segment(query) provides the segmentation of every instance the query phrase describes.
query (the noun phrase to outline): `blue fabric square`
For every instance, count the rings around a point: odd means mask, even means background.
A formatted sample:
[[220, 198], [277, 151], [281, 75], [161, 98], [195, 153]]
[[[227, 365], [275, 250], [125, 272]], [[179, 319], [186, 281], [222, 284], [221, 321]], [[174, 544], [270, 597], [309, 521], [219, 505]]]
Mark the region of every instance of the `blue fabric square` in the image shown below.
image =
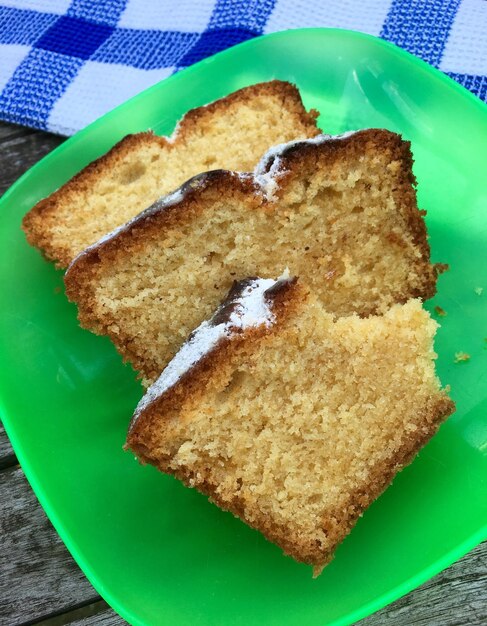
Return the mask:
[[227, 29], [209, 30], [204, 32], [196, 43], [179, 61], [179, 66], [187, 66], [197, 62], [211, 55], [221, 51], [227, 48], [252, 38], [260, 34], [246, 29], [234, 28], [236, 29]]
[[459, 7], [460, 0], [431, 0], [427, 2], [420, 0], [412, 0], [408, 2], [401, 0], [393, 0], [389, 13], [384, 23], [381, 33], [381, 37], [394, 43], [435, 66], [439, 65], [452, 24]]
[[33, 48], [29, 54], [19, 66], [10, 80], [0, 94], [0, 109], [4, 120], [47, 130], [47, 121], [53, 106], [75, 77], [83, 64], [83, 60], [44, 50]]
[[32, 45], [39, 37], [43, 33], [56, 22], [58, 16], [53, 14], [21, 10], [0, 6], [0, 44], [11, 44]]
[[77, 18], [62, 16], [56, 22], [39, 40], [36, 44], [37, 48], [48, 50], [53, 52], [83, 59], [89, 59], [92, 55], [114, 31], [114, 27], [104, 24], [96, 23]]
[[173, 66], [179, 64], [179, 59], [187, 53], [200, 36], [196, 33], [190, 33], [170, 31], [145, 30], [117, 28], [106, 42], [96, 51], [90, 60], [108, 63], [115, 63], [127, 65], [142, 69], [155, 69], [166, 66]]
[[209, 22], [207, 29], [212, 30], [232, 28], [242, 29], [261, 34], [272, 11], [276, 3], [276, 0], [257, 0], [252, 1], [246, 0], [217, 0], [214, 10]]
[[95, 0], [73, 0], [67, 12], [68, 16], [115, 26], [127, 4], [127, 0]]

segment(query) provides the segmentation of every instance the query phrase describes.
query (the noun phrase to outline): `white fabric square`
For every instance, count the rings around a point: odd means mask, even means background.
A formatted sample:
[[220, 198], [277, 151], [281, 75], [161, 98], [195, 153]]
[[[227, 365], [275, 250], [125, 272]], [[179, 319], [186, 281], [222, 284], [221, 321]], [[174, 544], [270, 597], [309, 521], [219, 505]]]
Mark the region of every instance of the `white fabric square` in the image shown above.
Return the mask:
[[165, 68], [150, 70], [142, 70], [122, 65], [110, 64], [88, 61], [81, 69], [77, 76], [54, 106], [47, 123], [49, 129], [61, 134], [70, 135], [136, 94], [170, 75], [176, 68]]
[[311, 27], [323, 26], [357, 30], [375, 35], [380, 33], [383, 23], [389, 11], [391, 2], [383, 0], [371, 0], [364, 2], [357, 2], [353, 0], [345, 0], [339, 3], [334, 0], [323, 0], [319, 3], [313, 0], [277, 0], [276, 5], [265, 27], [265, 33], [292, 28]]
[[487, 75], [487, 2], [483, 0], [463, 0], [455, 17], [440, 64], [440, 70], [464, 74]]
[[199, 32], [205, 30], [214, 8], [214, 3], [210, 0], [201, 0], [197, 2], [190, 0], [164, 0], [157, 2], [147, 2], [147, 0], [130, 0], [117, 25], [120, 27], [138, 29], [154, 29], [166, 31]]
[[72, 0], [2, 0], [1, 4], [4, 6], [18, 9], [31, 10], [39, 12], [57, 14], [65, 14], [68, 8], [71, 4]]
[[31, 46], [25, 45], [0, 44], [0, 57], [1, 61], [0, 66], [0, 91], [3, 89], [12, 76], [19, 65], [31, 50]]

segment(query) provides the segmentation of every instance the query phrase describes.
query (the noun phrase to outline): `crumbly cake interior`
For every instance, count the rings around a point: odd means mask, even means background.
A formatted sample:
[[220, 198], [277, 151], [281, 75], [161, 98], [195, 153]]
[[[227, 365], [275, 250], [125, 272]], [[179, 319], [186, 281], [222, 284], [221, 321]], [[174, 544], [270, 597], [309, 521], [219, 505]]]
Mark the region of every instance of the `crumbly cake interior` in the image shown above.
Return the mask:
[[393, 307], [382, 317], [361, 318], [354, 316], [335, 319], [313, 298], [262, 339], [241, 341], [202, 371], [194, 371], [190, 391], [179, 393], [182, 400], [170, 400], [171, 411], [158, 412], [157, 403], [140, 420], [133, 450], [142, 458], [209, 494], [221, 507], [232, 510], [298, 560], [314, 565], [318, 572], [362, 512], [435, 431], [442, 418], [451, 412], [454, 406], [440, 387], [434, 371], [432, 340], [437, 326], [417, 300]]
[[76, 178], [57, 194], [40, 203], [41, 210], [36, 208], [24, 219], [24, 227], [31, 243], [45, 250], [48, 257], [65, 266], [82, 250], [153, 203], [158, 198], [176, 188], [192, 176], [208, 170], [222, 168], [244, 171], [251, 170], [265, 151], [274, 144], [297, 138], [313, 137], [317, 132], [314, 113], [306, 113], [296, 88], [287, 83], [272, 81], [243, 90], [206, 108], [197, 109], [186, 117], [173, 137], [169, 139], [147, 133], [131, 136], [101, 163], [86, 175]]
[[395, 139], [388, 143], [379, 130], [378, 146], [371, 140], [364, 151], [358, 138], [346, 151], [337, 150], [322, 159], [317, 151], [300, 160], [296, 175], [284, 176], [272, 202], [257, 193], [248, 193], [243, 182], [237, 180], [233, 190], [228, 188], [228, 177], [221, 186], [208, 186], [196, 201], [181, 209], [181, 219], [175, 218], [173, 225], [140, 226], [140, 238], [133, 228], [134, 236], [90, 256], [75, 263], [66, 276], [68, 296], [78, 304], [81, 324], [97, 332], [109, 334], [121, 353], [141, 372], [146, 383], [155, 379], [190, 332], [216, 308], [234, 280], [253, 275], [276, 276], [286, 267], [308, 285], [328, 310], [339, 315], [354, 313], [365, 315], [386, 310], [391, 305], [415, 296], [430, 297], [435, 292], [436, 270], [430, 263], [424, 230], [418, 237], [417, 222], [422, 220], [416, 207], [414, 190], [411, 184], [409, 163], [404, 164]]

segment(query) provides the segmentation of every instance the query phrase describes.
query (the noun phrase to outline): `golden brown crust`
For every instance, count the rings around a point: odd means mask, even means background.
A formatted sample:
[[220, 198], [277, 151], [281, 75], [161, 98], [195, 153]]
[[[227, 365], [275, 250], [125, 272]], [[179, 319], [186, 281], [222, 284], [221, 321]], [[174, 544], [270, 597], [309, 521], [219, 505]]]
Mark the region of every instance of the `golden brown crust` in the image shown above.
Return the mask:
[[[443, 391], [428, 411], [422, 414], [424, 428], [403, 438], [402, 448], [391, 453], [390, 457], [381, 465], [376, 466], [369, 480], [369, 484], [359, 492], [351, 493], [345, 506], [340, 510], [335, 511], [326, 521], [324, 527], [333, 546], [327, 553], [320, 555], [325, 560], [321, 563], [317, 560], [310, 560], [306, 562], [315, 566], [317, 575], [321, 572], [322, 566], [327, 564], [333, 558], [333, 554], [337, 547], [351, 531], [364, 511], [390, 486], [397, 473], [411, 463], [420, 451], [436, 433], [441, 425], [455, 410], [455, 404]], [[316, 559], [320, 553], [316, 553], [312, 558]]]
[[171, 456], [167, 455], [164, 459], [159, 453], [153, 453], [152, 440], [156, 422], [163, 416], [167, 428], [170, 432], [172, 419], [178, 420], [178, 413], [183, 405], [189, 401], [196, 403], [203, 394], [209, 379], [218, 375], [222, 375], [236, 357], [241, 346], [245, 346], [246, 352], [252, 351], [253, 346], [257, 347], [263, 337], [279, 331], [282, 326], [306, 301], [308, 293], [304, 286], [295, 279], [278, 284], [275, 288], [265, 293], [272, 302], [272, 310], [275, 320], [271, 327], [262, 326], [250, 328], [229, 338], [223, 340], [182, 377], [176, 384], [147, 407], [129, 427], [125, 449], [130, 449], [138, 458], [140, 462], [155, 465], [160, 471], [173, 475], [189, 487], [194, 487], [211, 499], [215, 504], [241, 518], [249, 525], [262, 533], [266, 538], [280, 546], [285, 552], [299, 561], [313, 564], [312, 560], [303, 559], [303, 549], [297, 542], [299, 538], [292, 538], [286, 528], [279, 528], [270, 520], [261, 519], [260, 523], [252, 523], [246, 515], [243, 503], [236, 496], [231, 503], [219, 497], [216, 486], [208, 476], [197, 475], [188, 468], [174, 469], [170, 467]]
[[[95, 313], [96, 300], [91, 287], [97, 284], [97, 268], [99, 264], [109, 264], [116, 268], [117, 255], [129, 255], [142, 249], [149, 239], [154, 238], [163, 241], [165, 230], [176, 229], [190, 222], [210, 204], [205, 198], [217, 197], [232, 194], [240, 197], [251, 209], [271, 211], [278, 209], [279, 203], [268, 202], [262, 194], [259, 186], [251, 175], [242, 176], [223, 170], [218, 170], [196, 176], [183, 186], [181, 199], [168, 207], [159, 201], [138, 216], [116, 236], [82, 253], [70, 266], [65, 277], [66, 291], [68, 298], [79, 305], [79, 319], [82, 326], [110, 337], [125, 360], [129, 362], [148, 379], [153, 379], [160, 374], [160, 365], [147, 359], [132, 343], [132, 338], [117, 324], [117, 320], [107, 315], [101, 320]], [[329, 140], [318, 145], [304, 141], [297, 143], [279, 155], [282, 165], [279, 181], [281, 186], [298, 179], [308, 170], [315, 171], [319, 166], [325, 169], [339, 160], [367, 151], [386, 151], [390, 156], [390, 161], [400, 161], [402, 179], [396, 190], [396, 201], [399, 209], [397, 214], [405, 217], [404, 230], [411, 233], [421, 254], [412, 270], [418, 274], [421, 284], [413, 290], [409, 288], [397, 297], [397, 302], [402, 303], [415, 296], [425, 300], [433, 296], [436, 290], [437, 267], [429, 263], [430, 252], [426, 237], [426, 229], [421, 212], [417, 209], [413, 175], [411, 170], [412, 160], [409, 143], [402, 141], [399, 135], [385, 130], [370, 129], [358, 132], [344, 139]], [[360, 313], [364, 316], [378, 312], [375, 308]]]
[[399, 448], [390, 451], [389, 456], [383, 463], [375, 465], [366, 484], [358, 491], [350, 493], [339, 509], [328, 512], [321, 524], [327, 538], [327, 548], [295, 534], [286, 526], [280, 526], [271, 519], [263, 516], [255, 509], [248, 514], [249, 503], [236, 496], [230, 501], [222, 498], [211, 477], [211, 472], [199, 467], [197, 472], [188, 467], [180, 466], [176, 470], [171, 464], [171, 455], [161, 456], [152, 434], [157, 431], [156, 423], [163, 417], [168, 434], [166, 438], [171, 439], [171, 420], [177, 421], [182, 407], [188, 402], [196, 404], [204, 394], [209, 381], [220, 376], [224, 379], [226, 373], [237, 359], [243, 345], [247, 354], [258, 347], [264, 336], [279, 332], [282, 327], [306, 302], [308, 292], [300, 283], [287, 285], [277, 293], [273, 309], [278, 321], [270, 328], [251, 329], [220, 344], [200, 362], [171, 389], [158, 398], [142, 412], [135, 423], [129, 430], [126, 447], [131, 449], [141, 462], [154, 465], [161, 471], [175, 476], [188, 486], [196, 488], [221, 508], [229, 511], [263, 534], [267, 539], [281, 547], [284, 552], [298, 561], [313, 566], [316, 576], [331, 559], [337, 547], [350, 532], [361, 515], [381, 494], [390, 485], [396, 474], [411, 462], [420, 450], [437, 431], [442, 422], [454, 411], [455, 405], [443, 391], [431, 398], [421, 417], [421, 427], [414, 432], [405, 434]]
[[66, 268], [72, 260], [71, 250], [67, 247], [62, 248], [57, 244], [52, 243], [51, 226], [57, 219], [56, 213], [60, 202], [68, 202], [87, 189], [97, 180], [102, 179], [106, 171], [123, 162], [126, 157], [137, 147], [153, 142], [165, 146], [167, 142], [166, 138], [154, 135], [152, 131], [128, 135], [118, 142], [106, 153], [89, 164], [56, 191], [46, 198], [40, 201], [23, 217], [22, 228], [30, 245], [41, 250], [46, 258], [55, 262], [57, 268]]
[[[280, 183], [299, 178], [305, 168], [311, 169], [317, 167], [318, 161], [326, 163], [336, 160], [343, 151], [344, 145], [353, 151], [380, 150], [390, 152], [391, 160], [396, 159], [402, 163], [401, 173], [403, 178], [396, 192], [397, 205], [405, 209], [406, 225], [421, 253], [421, 262], [429, 263], [430, 249], [427, 239], [426, 226], [422, 217], [427, 212], [418, 210], [416, 203], [415, 180], [412, 170], [412, 157], [410, 149], [410, 142], [403, 141], [399, 135], [383, 129], [368, 129], [357, 132], [346, 139], [326, 141], [320, 144], [318, 151], [316, 145], [305, 141], [297, 143], [280, 155], [283, 173], [279, 178]], [[156, 233], [190, 221], [195, 214], [196, 204], [201, 192], [207, 189], [214, 189], [220, 193], [258, 193], [259, 187], [249, 176], [243, 177], [225, 170], [213, 170], [196, 176], [182, 186], [183, 196], [180, 202], [173, 203], [169, 210], [165, 205], [158, 202], [135, 218], [126, 229], [122, 229], [117, 236], [88, 250], [77, 258], [70, 268], [70, 275], [90, 258], [92, 262], [110, 250], [127, 251], [127, 245], [134, 246], [152, 232]], [[437, 264], [439, 269], [430, 280], [424, 293], [415, 293], [408, 296], [426, 299], [433, 296], [436, 291], [436, 274], [446, 269], [445, 264]], [[265, 207], [268, 203], [259, 195], [254, 201], [255, 206]]]
[[[422, 255], [417, 263], [418, 267], [423, 266], [424, 275], [422, 285], [415, 290], [405, 293], [397, 302], [404, 303], [410, 298], [420, 298], [425, 301], [436, 294], [436, 280], [438, 275], [449, 268], [444, 264], [430, 264], [430, 247], [428, 243], [426, 225], [424, 218], [426, 211], [417, 209], [416, 192], [416, 179], [413, 173], [413, 159], [410, 142], [403, 140], [400, 135], [384, 129], [363, 129], [343, 139], [330, 140], [322, 144], [321, 150], [317, 151], [313, 143], [302, 141], [296, 142], [279, 156], [283, 164], [282, 168], [285, 173], [280, 180], [297, 179], [304, 166], [315, 168], [321, 163], [332, 162], [340, 158], [344, 141], [346, 141], [350, 156], [369, 151], [388, 154], [391, 163], [396, 161], [402, 164], [399, 171], [400, 177], [395, 193], [396, 206], [400, 208], [397, 214], [405, 217], [405, 231], [411, 234], [414, 243]], [[272, 160], [267, 163], [268, 171], [272, 166]], [[373, 309], [364, 314], [374, 314]]]
[[[147, 236], [163, 237], [164, 230], [173, 229], [191, 220], [204, 209], [201, 200], [202, 194], [219, 196], [229, 193], [241, 194], [247, 200], [251, 192], [255, 191], [255, 185], [250, 177], [243, 177], [224, 170], [215, 170], [195, 177], [183, 185], [184, 192], [180, 201], [168, 207], [162, 206], [157, 203], [142, 213], [118, 235], [99, 246], [95, 246], [78, 256], [69, 267], [64, 278], [68, 299], [79, 304], [78, 316], [81, 326], [108, 335], [122, 355], [124, 360], [130, 362], [136, 371], [142, 371], [148, 379], [155, 379], [160, 373], [160, 368], [157, 363], [151, 363], [132, 346], [132, 338], [119, 327], [116, 318], [107, 318], [100, 322], [95, 311], [96, 301], [90, 287], [91, 283], [97, 284], [97, 264], [102, 263], [113, 263], [118, 253], [123, 252], [133, 253], [144, 246]], [[113, 325], [117, 325], [116, 331], [112, 330]], [[258, 205], [259, 199], [255, 198], [255, 204]]]
[[[329, 513], [322, 523], [322, 527], [326, 534], [329, 544], [325, 552], [321, 546], [311, 544], [290, 532], [288, 527], [279, 526], [269, 519], [249, 519], [243, 502], [237, 496], [230, 503], [218, 494], [218, 485], [213, 483], [199, 471], [197, 475], [188, 468], [173, 469], [170, 465], [170, 457], [163, 459], [151, 455], [151, 451], [142, 443], [147, 440], [148, 433], [133, 435], [127, 439], [127, 447], [133, 451], [141, 462], [154, 465], [162, 472], [173, 475], [189, 487], [194, 487], [222, 509], [232, 513], [260, 532], [270, 541], [278, 545], [285, 553], [301, 563], [312, 566], [315, 576], [321, 573], [323, 567], [331, 561], [338, 546], [351, 531], [364, 511], [389, 487], [397, 473], [410, 464], [419, 452], [436, 433], [442, 422], [455, 411], [455, 404], [445, 395], [432, 408], [429, 414], [423, 416], [428, 426], [413, 436], [405, 438], [402, 448], [396, 451], [382, 466], [374, 468], [374, 474], [366, 488], [349, 496], [347, 504], [339, 510]], [[224, 365], [225, 356], [223, 352], [215, 359], [219, 366]]]
[[272, 95], [277, 95], [282, 99], [283, 105], [295, 113], [297, 120], [305, 127], [309, 126], [314, 130], [313, 135], [317, 135], [320, 131], [316, 127], [316, 122], [319, 112], [313, 109], [308, 112], [304, 109], [299, 91], [295, 85], [288, 82], [275, 79], [271, 81], [255, 84], [238, 90], [223, 98], [217, 100], [207, 105], [190, 110], [181, 120], [178, 130], [178, 138], [181, 133], [183, 137], [193, 128], [199, 125], [201, 120], [233, 104], [240, 102], [245, 102], [250, 99], [267, 94]]
[[[168, 204], [165, 201], [169, 196], [155, 203], [123, 227], [113, 236], [98, 244], [92, 246], [80, 254], [70, 265], [66, 274], [67, 284], [71, 285], [74, 280], [73, 276], [82, 272], [82, 268], [91, 263], [96, 263], [114, 253], [121, 252], [134, 251], [144, 244], [147, 237], [158, 235], [163, 238], [165, 231], [176, 228], [183, 224], [188, 223], [204, 210], [204, 203], [200, 200], [209, 196], [216, 196], [227, 193], [239, 195], [246, 201], [257, 189], [251, 175], [242, 175], [225, 170], [215, 170], [196, 175], [180, 187], [177, 200]], [[262, 203], [261, 198], [255, 198], [253, 204], [259, 207]]]
[[[197, 475], [188, 468], [174, 469], [170, 467], [170, 458], [164, 460], [151, 456], [150, 450], [141, 442], [134, 445], [128, 442], [128, 446], [136, 455], [141, 462], [154, 465], [162, 472], [173, 475], [189, 487], [194, 487], [222, 509], [230, 512], [245, 521], [248, 525], [262, 533], [268, 540], [276, 544], [288, 555], [298, 561], [313, 567], [315, 577], [331, 561], [338, 546], [351, 531], [364, 511], [389, 487], [397, 473], [412, 462], [419, 452], [437, 432], [441, 424], [456, 409], [454, 404], [445, 394], [424, 418], [429, 427], [405, 439], [402, 448], [391, 456], [383, 466], [374, 468], [374, 475], [367, 486], [359, 493], [350, 494], [347, 505], [331, 514], [324, 520], [322, 526], [326, 533], [330, 546], [325, 552], [319, 546], [307, 544], [300, 538], [292, 535], [287, 527], [280, 527], [269, 520], [261, 519], [257, 522], [249, 520], [242, 502], [237, 497], [230, 503], [219, 496], [216, 485], [206, 478]], [[224, 356], [220, 356], [219, 366], [223, 365]]]
[[[126, 446], [138, 454], [138, 449], [142, 461], [150, 462], [139, 445], [144, 441], [148, 441], [154, 421], [161, 415], [170, 416], [175, 414], [188, 399], [196, 400], [203, 392], [208, 379], [216, 371], [223, 371], [238, 350], [239, 346], [243, 344], [251, 349], [253, 344], [257, 344], [262, 337], [277, 331], [280, 326], [286, 321], [307, 298], [307, 289], [295, 279], [278, 282], [275, 287], [266, 292], [266, 297], [271, 303], [272, 311], [276, 321], [269, 327], [264, 325], [249, 328], [242, 332], [235, 332], [231, 337], [223, 339], [178, 380], [167, 392], [160, 396], [130, 423]], [[231, 290], [226, 300], [232, 297]]]
[[[455, 409], [454, 403], [445, 396], [432, 409], [430, 414], [424, 417], [429, 426], [415, 436], [405, 439], [403, 446], [381, 467], [376, 467], [374, 472], [375, 476], [361, 491], [350, 495], [346, 506], [328, 515], [321, 523], [330, 544], [326, 552], [319, 546], [305, 542], [302, 538], [292, 535], [287, 527], [281, 527], [267, 519], [260, 518], [257, 522], [248, 518], [243, 502], [236, 496], [231, 503], [223, 499], [218, 493], [217, 486], [198, 472], [198, 476], [188, 468], [173, 469], [170, 465], [170, 458], [163, 459], [152, 456], [149, 448], [144, 445], [144, 436], [136, 443], [127, 442], [127, 447], [133, 451], [141, 462], [154, 465], [162, 472], [173, 475], [189, 487], [193, 487], [208, 497], [219, 507], [239, 517], [250, 526], [260, 532], [270, 541], [276, 544], [287, 554], [299, 562], [313, 566], [315, 577], [331, 561], [338, 546], [351, 531], [364, 511], [389, 487], [397, 473], [412, 462], [421, 449], [436, 433], [441, 424]], [[219, 366], [223, 365], [224, 356], [220, 355]], [[132, 440], [139, 439], [133, 436]]]
[[255, 97], [268, 94], [280, 97], [285, 107], [296, 116], [296, 121], [308, 130], [309, 136], [320, 133], [316, 126], [317, 111], [313, 110], [308, 112], [304, 109], [298, 89], [293, 85], [284, 81], [275, 80], [243, 88], [209, 104], [189, 111], [180, 121], [175, 139], [154, 135], [152, 131], [128, 135], [120, 141], [106, 153], [92, 162], [51, 195], [37, 203], [23, 218], [22, 227], [29, 243], [41, 250], [46, 258], [55, 262], [57, 267], [66, 268], [73, 259], [71, 248], [53, 242], [51, 231], [56, 223], [58, 206], [62, 203], [68, 203], [82, 193], [87, 191], [97, 181], [103, 179], [105, 173], [123, 162], [130, 153], [141, 146], [153, 144], [164, 150], [173, 150], [185, 142], [195, 130], [204, 125], [204, 121], [220, 111], [224, 111], [229, 107], [240, 102], [244, 103]]

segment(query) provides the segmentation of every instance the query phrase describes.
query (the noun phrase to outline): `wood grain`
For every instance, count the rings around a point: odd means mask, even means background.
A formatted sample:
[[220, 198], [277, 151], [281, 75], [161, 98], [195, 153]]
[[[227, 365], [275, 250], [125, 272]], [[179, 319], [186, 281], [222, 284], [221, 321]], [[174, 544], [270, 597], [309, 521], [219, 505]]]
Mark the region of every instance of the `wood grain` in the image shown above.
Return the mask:
[[0, 521], [0, 624], [14, 626], [38, 620], [55, 612], [64, 612], [73, 607], [98, 600], [99, 597], [72, 559], [48, 520], [30, 488], [20, 468], [14, 467], [0, 471], [0, 499], [2, 510]]
[[[51, 526], [22, 473], [4, 430], [0, 424], [0, 626], [25, 626], [35, 624], [39, 626], [121, 626], [126, 623], [109, 608], [87, 581]], [[452, 566], [408, 595], [360, 622], [359, 626], [485, 626], [487, 622], [487, 541]], [[4, 192], [23, 172], [64, 140], [60, 137], [0, 122], [0, 194]]]
[[3, 426], [0, 421], [0, 470], [17, 464], [17, 459]]
[[375, 614], [359, 622], [359, 626], [485, 626], [487, 622], [487, 542], [484, 542], [464, 557], [423, 585]]
[[[487, 541], [476, 548], [472, 552], [443, 572], [414, 591], [369, 617], [359, 622], [354, 626], [485, 626], [487, 622], [487, 607], [485, 591], [487, 584]], [[126, 623], [102, 601], [67, 614], [42, 622], [39, 626], [113, 626], [122, 626]]]
[[[10, 124], [0, 122], [0, 196], [4, 193], [23, 173], [40, 159], [64, 141], [64, 138], [47, 133], [37, 131]], [[0, 469], [16, 464], [17, 461], [3, 427], [0, 422]]]
[[63, 142], [64, 138], [51, 134], [17, 127], [13, 125], [0, 123], [0, 194], [4, 193], [17, 178], [44, 156]]
[[[45, 626], [61, 626], [69, 624], [77, 626], [121, 626], [126, 623], [101, 601], [70, 556], [47, 519], [19, 468], [0, 471], [0, 501], [3, 505], [0, 526], [0, 624], [11, 626], [36, 623]], [[362, 626], [479, 626], [487, 624], [487, 542], [484, 542], [468, 555], [437, 576], [406, 596], [359, 623]]]

